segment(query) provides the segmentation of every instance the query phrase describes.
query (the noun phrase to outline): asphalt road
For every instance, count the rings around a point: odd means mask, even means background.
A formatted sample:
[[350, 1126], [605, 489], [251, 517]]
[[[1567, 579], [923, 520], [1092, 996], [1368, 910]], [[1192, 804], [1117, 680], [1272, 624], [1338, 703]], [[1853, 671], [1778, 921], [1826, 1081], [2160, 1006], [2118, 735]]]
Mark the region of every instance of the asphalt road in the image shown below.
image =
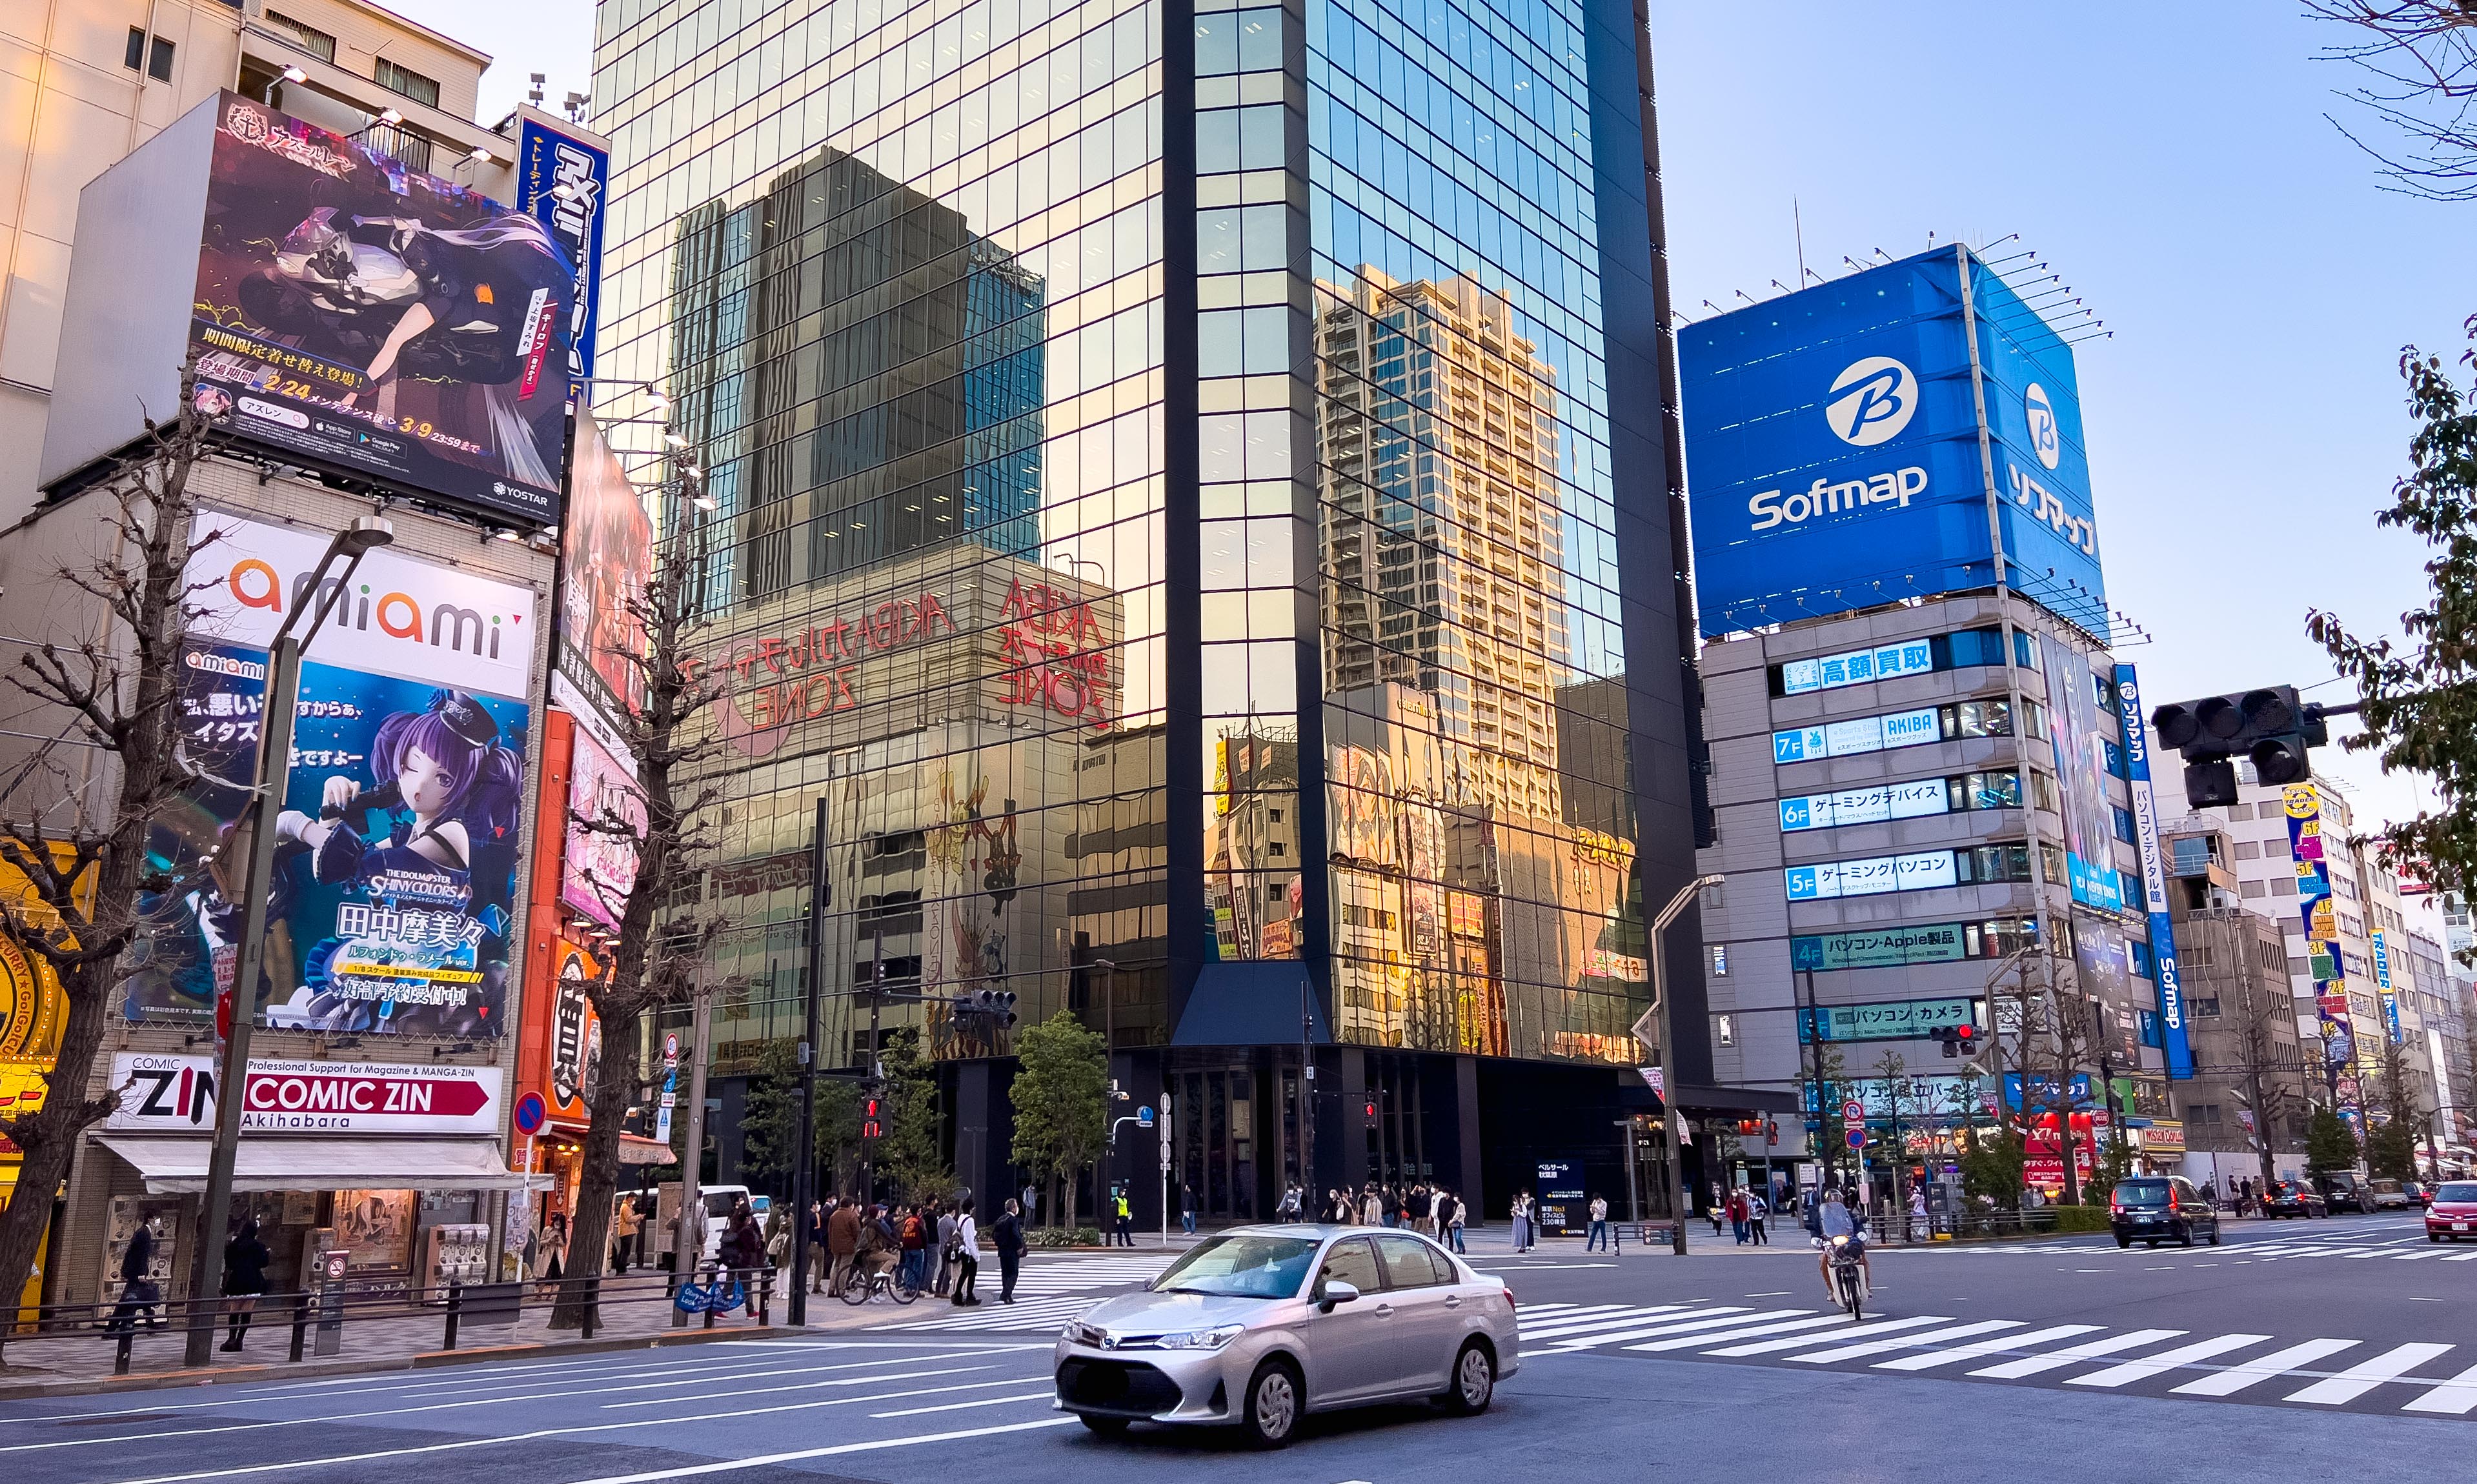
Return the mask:
[[2234, 1229], [2222, 1248], [2124, 1251], [2087, 1237], [2006, 1248], [1879, 1252], [1865, 1323], [1827, 1310], [1808, 1251], [1633, 1252], [1614, 1260], [1555, 1244], [1522, 1259], [1481, 1244], [1472, 1261], [1505, 1274], [1522, 1308], [1525, 1363], [1486, 1416], [1463, 1421], [1412, 1406], [1315, 1419], [1276, 1466], [1221, 1434], [1141, 1429], [1114, 1441], [1092, 1436], [1049, 1406], [1048, 1356], [1060, 1315], [1139, 1277], [1159, 1257], [1037, 1262], [1021, 1304], [961, 1314], [934, 1302], [883, 1310], [885, 1327], [828, 1337], [473, 1366], [329, 1381], [220, 1386], [0, 1406], [0, 1475], [15, 1483], [380, 1480], [430, 1474], [488, 1484], [642, 1484], [664, 1479], [993, 1479], [1087, 1484], [1095, 1471], [1376, 1484], [1455, 1477], [1764, 1472], [1770, 1476], [1951, 1480], [1957, 1459], [2039, 1460], [2106, 1478], [2154, 1474], [2169, 1447], [2179, 1479], [2257, 1479], [2272, 1447], [2279, 1476], [2431, 1480], [2477, 1440], [2477, 1327], [2469, 1323], [2477, 1244], [2430, 1249], [2409, 1220], [2347, 1218]]

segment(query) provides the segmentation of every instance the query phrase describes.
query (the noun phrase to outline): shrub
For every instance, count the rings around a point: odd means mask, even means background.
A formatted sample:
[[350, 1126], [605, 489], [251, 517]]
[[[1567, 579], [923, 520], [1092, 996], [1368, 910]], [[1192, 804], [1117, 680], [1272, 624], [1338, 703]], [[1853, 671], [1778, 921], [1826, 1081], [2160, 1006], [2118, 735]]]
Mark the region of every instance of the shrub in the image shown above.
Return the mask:
[[1036, 1227], [1026, 1234], [1029, 1247], [1040, 1249], [1059, 1249], [1080, 1246], [1099, 1246], [1101, 1241], [1101, 1234], [1095, 1226], [1071, 1227]]

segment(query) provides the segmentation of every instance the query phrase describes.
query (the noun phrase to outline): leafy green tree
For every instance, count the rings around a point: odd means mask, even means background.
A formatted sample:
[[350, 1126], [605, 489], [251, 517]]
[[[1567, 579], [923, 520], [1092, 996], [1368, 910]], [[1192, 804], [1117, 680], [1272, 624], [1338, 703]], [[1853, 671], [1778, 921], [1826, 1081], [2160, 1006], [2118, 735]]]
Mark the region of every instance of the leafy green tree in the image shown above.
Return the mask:
[[952, 1196], [957, 1179], [951, 1168], [941, 1159], [937, 1083], [934, 1066], [923, 1054], [919, 1034], [908, 1029], [889, 1032], [881, 1061], [887, 1075], [883, 1112], [886, 1134], [878, 1141], [874, 1163], [877, 1173], [893, 1185], [898, 1200], [914, 1202]]
[[[2412, 345], [2400, 357], [2409, 408], [2419, 424], [2409, 444], [2410, 471], [2393, 484], [2391, 505], [2377, 515], [2378, 525], [2407, 529], [2433, 548], [2422, 604], [2400, 614], [2401, 639], [2366, 636], [2325, 610], [2311, 611], [2307, 630], [2360, 692], [2362, 730], [2342, 744], [2351, 751], [2375, 751], [2386, 773], [2414, 772], [2430, 777], [2439, 806], [2381, 830], [2379, 855], [2386, 868], [2425, 878], [2440, 890], [2465, 892], [2477, 878], [2477, 412], [2438, 356], [2422, 355]], [[2462, 962], [2477, 962], [2477, 951], [2462, 951]], [[2477, 339], [2477, 316], [2465, 328]]]
[[1106, 1138], [1108, 1074], [1102, 1038], [1063, 1008], [1046, 1021], [1024, 1028], [1016, 1038], [1021, 1066], [1010, 1092], [1015, 1117], [1013, 1156], [1016, 1162], [1048, 1177], [1053, 1197], [1046, 1203], [1052, 1225], [1070, 1219], [1058, 1194], [1074, 1189], [1078, 1175], [1097, 1161]]
[[786, 1038], [766, 1041], [747, 1082], [741, 1125], [743, 1143], [740, 1170], [744, 1181], [755, 1189], [779, 1194], [788, 1190], [797, 1156], [798, 1122], [798, 1062], [795, 1043]]
[[2372, 1128], [2364, 1142], [2368, 1168], [2374, 1176], [2404, 1180], [2414, 1179], [2417, 1175], [2414, 1131], [2405, 1120], [2393, 1117]]
[[2354, 1169], [2358, 1156], [2357, 1140], [2345, 1123], [2335, 1110], [2326, 1106], [2316, 1108], [2309, 1125], [2306, 1153], [2308, 1170], [2314, 1175]]
[[2020, 1136], [2014, 1129], [2000, 1125], [1990, 1127], [1969, 1129], [1968, 1148], [1960, 1160], [1964, 1195], [1972, 1200], [1985, 1199], [2005, 1209], [2018, 1208], [2024, 1184], [2024, 1150]]

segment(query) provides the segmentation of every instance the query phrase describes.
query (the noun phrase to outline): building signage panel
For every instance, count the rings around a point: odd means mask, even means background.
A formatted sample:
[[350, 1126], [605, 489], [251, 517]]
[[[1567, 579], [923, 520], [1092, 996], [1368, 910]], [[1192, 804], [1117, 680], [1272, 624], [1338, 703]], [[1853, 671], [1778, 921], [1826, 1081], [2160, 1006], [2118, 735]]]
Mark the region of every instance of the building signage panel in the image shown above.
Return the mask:
[[1819, 900], [1950, 886], [1957, 884], [1956, 861], [1952, 850], [1939, 851], [1789, 867], [1784, 874], [1789, 901]]
[[197, 400], [229, 433], [280, 452], [340, 466], [409, 493], [426, 493], [551, 527], [559, 521], [578, 265], [538, 220], [453, 181], [420, 173], [351, 140], [229, 92], [220, 96], [189, 339], [199, 353]]
[[1928, 637], [1829, 655], [1782, 662], [1782, 681], [1785, 694], [1794, 695], [1934, 671], [1934, 646]]
[[578, 388], [592, 375], [604, 221], [603, 202], [608, 189], [609, 161], [607, 150], [553, 127], [546, 121], [527, 111], [520, 125], [517, 164], [518, 206], [538, 218], [575, 268], [569, 309], [567, 373]]
[[1903, 782], [1887, 783], [1825, 794], [1783, 799], [1779, 802], [1782, 831], [1791, 832], [1940, 814], [1950, 811], [1949, 790], [1944, 779], [1936, 778]]
[[1907, 711], [1787, 730], [1773, 733], [1776, 764], [1864, 754], [1942, 740], [1939, 714], [1935, 706]]
[[[241, 1126], [246, 1133], [394, 1133], [496, 1135], [500, 1126], [503, 1074], [498, 1068], [256, 1058], [248, 1063]], [[212, 1134], [215, 1118], [217, 1059], [207, 1054], [123, 1052], [113, 1053], [111, 1076], [120, 1100], [104, 1125], [113, 1129]]]
[[1908, 925], [1792, 937], [1792, 970], [1819, 972], [1874, 967], [1892, 967], [1961, 960], [1969, 956], [1963, 924]]
[[1685, 433], [1693, 480], [1694, 559], [1704, 631], [1710, 636], [1994, 583], [1990, 503], [2014, 586], [2092, 631], [2105, 631], [2105, 606], [2072, 352], [1987, 265], [1958, 247], [1940, 248], [1682, 328], [1679, 339]]
[[2115, 668], [2116, 690], [2130, 798], [2134, 814], [2159, 1011], [2160, 1042], [2169, 1078], [2190, 1077], [2193, 1062], [2181, 980], [2181, 970], [2165, 885], [2165, 874], [2158, 829], [2158, 810], [2149, 766], [2149, 733], [2135, 666], [2119, 663]]
[[1799, 1011], [1800, 1040], [1811, 1045], [1817, 1037], [1817, 1022], [1822, 1041], [1924, 1038], [1934, 1029], [1978, 1024], [1974, 1000], [1964, 997], [1819, 1006]]

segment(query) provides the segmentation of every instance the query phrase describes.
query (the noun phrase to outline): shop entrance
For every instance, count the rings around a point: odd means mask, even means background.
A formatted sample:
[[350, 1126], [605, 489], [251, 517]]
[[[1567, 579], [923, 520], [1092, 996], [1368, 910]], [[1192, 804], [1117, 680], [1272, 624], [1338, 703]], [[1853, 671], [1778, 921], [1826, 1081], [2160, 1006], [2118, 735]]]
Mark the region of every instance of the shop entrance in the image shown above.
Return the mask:
[[1253, 1071], [1241, 1066], [1169, 1072], [1165, 1079], [1173, 1098], [1173, 1133], [1176, 1140], [1171, 1197], [1173, 1211], [1179, 1200], [1177, 1183], [1183, 1181], [1194, 1190], [1199, 1220], [1242, 1223], [1259, 1219], [1258, 1169], [1260, 1135]]

